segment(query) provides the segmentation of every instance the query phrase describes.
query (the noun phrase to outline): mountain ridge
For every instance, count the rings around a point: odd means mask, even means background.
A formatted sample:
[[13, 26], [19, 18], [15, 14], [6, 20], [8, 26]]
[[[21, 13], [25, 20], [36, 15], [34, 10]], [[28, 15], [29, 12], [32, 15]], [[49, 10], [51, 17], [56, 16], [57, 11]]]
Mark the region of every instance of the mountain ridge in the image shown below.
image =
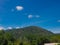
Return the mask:
[[30, 26], [26, 27], [17, 29], [13, 29], [7, 30], [6, 31], [10, 33], [15, 37], [17, 37], [29, 35], [33, 35], [44, 36], [48, 36], [53, 34], [53, 33], [43, 28], [35, 26]]

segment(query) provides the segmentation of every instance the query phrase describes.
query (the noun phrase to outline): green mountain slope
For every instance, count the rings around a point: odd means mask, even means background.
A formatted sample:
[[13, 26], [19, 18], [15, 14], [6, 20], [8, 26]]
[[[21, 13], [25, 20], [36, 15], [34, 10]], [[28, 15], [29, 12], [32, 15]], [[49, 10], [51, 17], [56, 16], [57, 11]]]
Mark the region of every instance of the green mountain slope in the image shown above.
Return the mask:
[[35, 26], [28, 26], [30, 27], [26, 27], [18, 29], [7, 30], [7, 32], [11, 33], [13, 36], [17, 37], [30, 35], [43, 36], [52, 35], [53, 33], [45, 29]]
[[54, 34], [51, 32], [45, 29], [38, 27], [34, 26], [31, 26], [27, 27], [18, 29], [14, 29], [8, 30], [10, 29], [6, 30], [1, 30], [0, 33], [0, 45], [44, 45], [46, 43], [60, 43], [60, 34]]

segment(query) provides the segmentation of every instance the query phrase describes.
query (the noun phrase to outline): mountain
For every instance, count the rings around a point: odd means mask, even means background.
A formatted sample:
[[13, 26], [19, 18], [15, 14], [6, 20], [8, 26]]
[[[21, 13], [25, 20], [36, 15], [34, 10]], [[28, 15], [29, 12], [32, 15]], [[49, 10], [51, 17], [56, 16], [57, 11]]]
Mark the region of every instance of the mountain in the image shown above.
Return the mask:
[[19, 28], [21, 29], [16, 29], [6, 30], [6, 32], [8, 32], [14, 36], [17, 37], [26, 36], [29, 35], [27, 36], [31, 35], [42, 36], [48, 36], [53, 34], [53, 33], [47, 30], [40, 27], [34, 26], [27, 26], [29, 27]]
[[55, 34], [43, 28], [35, 26], [30, 26], [26, 27], [18, 29], [14, 29], [8, 30], [10, 29], [6, 30], [1, 30], [0, 33], [0, 44], [3, 45], [44, 45], [46, 43], [60, 43], [60, 34]]

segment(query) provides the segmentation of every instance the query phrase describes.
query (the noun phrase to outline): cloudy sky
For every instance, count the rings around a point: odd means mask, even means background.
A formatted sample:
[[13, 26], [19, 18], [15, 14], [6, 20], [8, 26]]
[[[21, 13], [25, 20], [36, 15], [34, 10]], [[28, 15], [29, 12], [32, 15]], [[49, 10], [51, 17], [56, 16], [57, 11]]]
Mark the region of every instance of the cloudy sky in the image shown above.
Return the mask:
[[0, 0], [0, 29], [7, 28], [12, 29], [12, 27], [16, 27], [16, 28], [28, 26], [32, 26], [30, 25], [42, 27], [50, 31], [53, 31], [55, 33], [59, 33], [60, 31], [60, 0]]

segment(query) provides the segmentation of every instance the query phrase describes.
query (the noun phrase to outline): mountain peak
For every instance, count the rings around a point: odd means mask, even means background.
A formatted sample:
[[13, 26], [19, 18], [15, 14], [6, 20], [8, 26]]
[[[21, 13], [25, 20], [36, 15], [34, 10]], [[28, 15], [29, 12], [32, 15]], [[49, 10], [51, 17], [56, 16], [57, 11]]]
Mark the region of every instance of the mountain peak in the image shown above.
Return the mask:
[[27, 26], [29, 27], [25, 27], [20, 29], [13, 29], [15, 30], [11, 29], [13, 30], [8, 30], [8, 32], [12, 34], [14, 36], [20, 37], [21, 36], [30, 35], [30, 34], [34, 35], [45, 36], [52, 35], [53, 33], [47, 30], [40, 27], [34, 26]]

